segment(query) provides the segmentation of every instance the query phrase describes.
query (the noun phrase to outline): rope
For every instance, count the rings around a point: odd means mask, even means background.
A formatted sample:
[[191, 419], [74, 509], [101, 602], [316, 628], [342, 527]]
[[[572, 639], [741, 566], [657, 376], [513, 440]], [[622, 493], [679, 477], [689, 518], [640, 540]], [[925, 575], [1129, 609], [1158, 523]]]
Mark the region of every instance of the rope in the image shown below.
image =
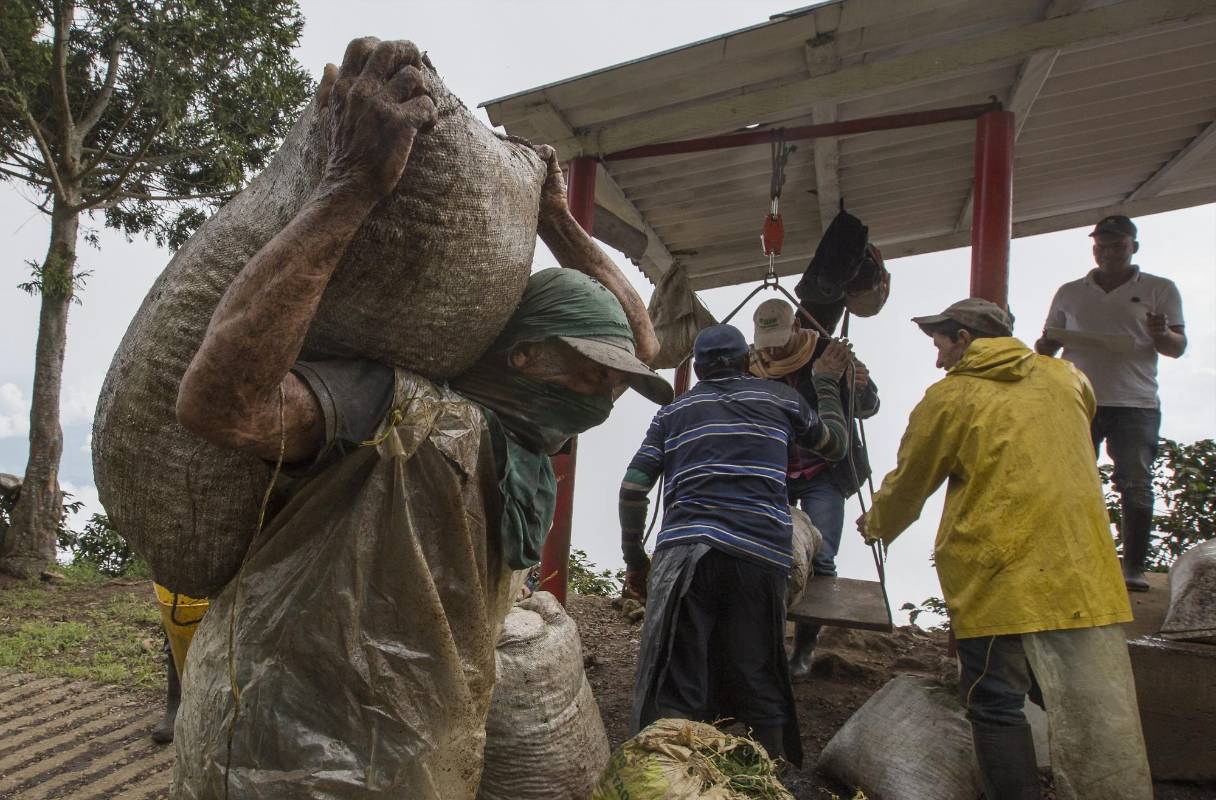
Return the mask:
[[285, 390], [281, 382], [278, 391], [279, 403], [278, 416], [280, 435], [278, 456], [260, 505], [257, 522], [253, 538], [234, 579], [233, 598], [228, 623], [227, 659], [230, 690], [233, 701], [233, 715], [228, 727], [224, 771], [224, 799], [228, 800], [230, 793], [230, 770], [235, 729], [240, 713], [240, 690], [236, 675], [235, 626], [237, 610], [239, 604], [241, 580], [246, 566], [263, 529], [266, 513], [271, 496], [284, 462], [286, 442], [284, 417], [285, 397]]
[[[862, 446], [868, 450], [865, 437], [864, 422], [856, 418], [856, 392], [852, 390], [856, 372], [855, 365], [850, 361], [847, 370], [847, 384], [850, 388], [850, 400], [847, 418], [848, 454], [847, 458], [854, 483], [857, 487], [857, 497], [864, 516], [868, 511], [862, 490], [863, 486], [856, 470], [856, 465], [853, 460], [853, 427], [855, 421], [860, 429], [860, 438]], [[802, 306], [801, 302], [775, 280], [769, 282], [766, 277], [765, 282], [751, 291], [743, 301], [723, 319], [721, 324], [726, 324], [757, 294], [765, 288], [771, 288], [781, 292], [794, 305], [796, 310], [818, 330], [822, 335], [830, 337], [830, 333]], [[886, 585], [885, 562], [886, 547], [879, 541], [868, 541], [871, 551], [887, 611], [889, 623], [891, 621], [890, 604]], [[875, 492], [873, 484], [872, 473], [866, 479], [871, 498]], [[849, 319], [849, 313], [846, 308], [843, 328], [847, 330]]]

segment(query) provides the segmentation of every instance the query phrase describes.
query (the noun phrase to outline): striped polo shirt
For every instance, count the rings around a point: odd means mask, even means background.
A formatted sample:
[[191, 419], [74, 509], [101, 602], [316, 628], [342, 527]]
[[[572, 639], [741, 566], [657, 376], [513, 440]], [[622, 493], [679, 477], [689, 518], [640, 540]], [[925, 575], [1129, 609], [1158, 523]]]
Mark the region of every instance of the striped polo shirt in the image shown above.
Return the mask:
[[656, 414], [639, 449], [629, 466], [654, 480], [663, 475], [664, 516], [655, 551], [677, 544], [701, 542], [729, 553], [788, 570], [792, 562], [792, 525], [786, 491], [786, 468], [792, 442], [813, 433], [820, 424], [818, 417], [797, 391], [783, 384], [746, 375], [700, 381], [694, 388]]

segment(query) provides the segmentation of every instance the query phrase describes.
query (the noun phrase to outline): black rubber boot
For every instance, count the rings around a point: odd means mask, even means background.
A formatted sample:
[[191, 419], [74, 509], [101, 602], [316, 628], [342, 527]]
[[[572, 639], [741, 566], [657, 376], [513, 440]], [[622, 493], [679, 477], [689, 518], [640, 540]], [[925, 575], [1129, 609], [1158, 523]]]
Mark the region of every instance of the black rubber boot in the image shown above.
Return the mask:
[[1130, 506], [1125, 504], [1121, 510], [1122, 515], [1121, 536], [1123, 545], [1122, 566], [1126, 588], [1133, 592], [1146, 592], [1150, 590], [1150, 586], [1144, 574], [1144, 570], [1152, 524], [1152, 507]]
[[165, 710], [164, 715], [154, 728], [151, 734], [153, 741], [160, 744], [172, 743], [174, 736], [174, 727], [181, 696], [181, 684], [172, 653], [167, 640], [164, 647], [167, 670], [167, 688]]
[[987, 800], [1041, 800], [1041, 791], [1032, 732], [1029, 724], [1006, 726], [971, 722], [973, 741]]
[[789, 662], [789, 672], [791, 681], [800, 681], [810, 679], [814, 650], [820, 632], [821, 626], [804, 623], [797, 623], [795, 627], [794, 647]]
[[784, 726], [759, 726], [751, 729], [751, 737], [762, 745], [772, 760], [785, 759], [784, 740]]

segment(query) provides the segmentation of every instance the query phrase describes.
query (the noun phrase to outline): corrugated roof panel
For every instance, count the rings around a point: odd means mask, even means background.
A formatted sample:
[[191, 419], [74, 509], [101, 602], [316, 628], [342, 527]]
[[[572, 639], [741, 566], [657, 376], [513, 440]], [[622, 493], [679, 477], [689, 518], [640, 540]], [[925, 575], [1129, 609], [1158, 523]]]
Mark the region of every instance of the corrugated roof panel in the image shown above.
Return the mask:
[[[1208, 137], [1180, 169], [1174, 161], [1216, 126], [1216, 3], [1193, 0], [882, 0], [841, 0], [688, 46], [487, 103], [491, 119], [519, 136], [549, 138], [567, 154], [600, 141], [665, 141], [737, 131], [764, 93], [777, 85], [788, 102], [749, 121], [787, 127], [984, 102], [994, 96], [1019, 113], [1014, 176], [1014, 233], [1021, 236], [1086, 223], [1089, 213], [1148, 213], [1216, 199], [1216, 151]], [[782, 206], [788, 233], [778, 272], [796, 273], [805, 266], [838, 195], [870, 226], [871, 236], [893, 256], [967, 244], [974, 154], [974, 122], [963, 122], [798, 142], [788, 165]], [[770, 148], [762, 146], [605, 163], [606, 174], [617, 184], [596, 194], [650, 227], [656, 237], [641, 266], [654, 279], [676, 256], [698, 289], [761, 276], [766, 263], [757, 240], [768, 205]], [[680, 133], [664, 137], [658, 125], [671, 125]]]

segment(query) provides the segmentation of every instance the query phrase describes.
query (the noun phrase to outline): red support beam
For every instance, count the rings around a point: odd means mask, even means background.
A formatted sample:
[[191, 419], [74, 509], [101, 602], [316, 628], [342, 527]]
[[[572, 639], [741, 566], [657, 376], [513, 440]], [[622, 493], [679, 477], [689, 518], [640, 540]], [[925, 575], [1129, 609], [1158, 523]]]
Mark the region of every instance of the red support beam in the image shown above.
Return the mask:
[[678, 397], [690, 389], [691, 367], [691, 355], [678, 365], [675, 375], [674, 396]]
[[1007, 307], [1012, 209], [1013, 154], [1015, 135], [1015, 114], [1008, 111], [991, 111], [978, 118], [976, 127], [975, 166], [972, 235], [971, 295], [988, 300], [1002, 307]]
[[604, 155], [602, 160], [609, 161], [682, 154], [771, 143], [783, 132], [785, 141], [848, 135], [977, 119], [1000, 108], [1000, 103], [989, 103], [905, 113], [780, 129], [768, 129], [745, 133], [725, 135], [642, 146]]
[[[562, 605], [566, 602], [568, 579], [577, 450], [577, 437], [569, 442], [568, 453], [552, 457], [552, 464], [557, 480], [557, 493], [554, 519], [542, 552], [539, 589], [551, 592]], [[567, 196], [571, 214], [590, 236], [592, 232], [596, 173], [596, 159], [588, 157], [578, 157], [571, 161], [569, 167]]]

